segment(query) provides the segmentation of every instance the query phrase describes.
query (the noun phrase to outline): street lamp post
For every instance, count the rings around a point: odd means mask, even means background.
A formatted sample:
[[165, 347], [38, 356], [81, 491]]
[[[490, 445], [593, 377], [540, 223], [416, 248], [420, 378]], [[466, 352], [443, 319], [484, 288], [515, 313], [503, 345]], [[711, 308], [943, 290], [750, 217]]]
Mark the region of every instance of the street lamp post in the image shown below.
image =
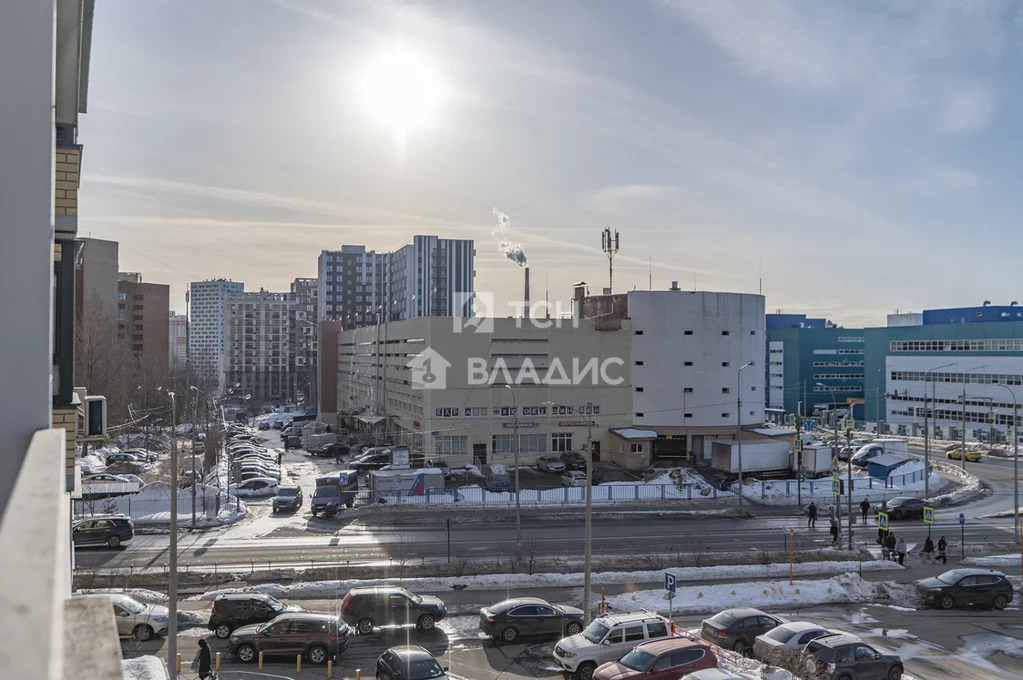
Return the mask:
[[875, 406], [876, 432], [878, 437], [882, 437], [880, 414], [880, 399], [881, 393], [880, 389], [881, 383], [881, 371], [885, 369], [882, 367], [877, 370], [877, 377], [875, 395]]
[[[950, 363], [929, 369], [925, 372], [924, 391], [924, 438], [925, 460], [924, 480], [925, 484], [925, 500], [929, 499], [930, 454], [929, 443], [929, 412], [927, 396], [927, 387], [930, 380], [929, 376], [932, 372], [955, 365], [955, 363]], [[935, 405], [931, 402], [931, 409]]]
[[1014, 510], [1013, 514], [1014, 524], [1014, 536], [1018, 538], [1020, 534], [1019, 499], [1019, 459], [1018, 436], [1017, 430], [1018, 422], [1018, 404], [1013, 390], [1007, 385], [998, 384], [1009, 392], [1013, 403], [1013, 412], [1012, 427], [1013, 445], [1014, 463], [1013, 467], [1014, 479], [1013, 489], [1014, 497], [1013, 504]]
[[967, 382], [966, 375], [973, 371], [983, 369], [989, 365], [983, 365], [966, 370], [963, 373], [962, 410], [961, 450], [961, 469], [965, 470], [966, 464], [966, 425], [967, 421], [966, 402], [966, 388]]
[[740, 515], [742, 515], [744, 510], [743, 485], [742, 450], [741, 411], [742, 407], [741, 392], [741, 374], [743, 370], [754, 364], [750, 361], [741, 366], [737, 371], [737, 423], [738, 479], [739, 507]]
[[521, 549], [521, 525], [520, 502], [519, 461], [519, 454], [518, 415], [514, 390], [510, 384], [505, 384], [504, 387], [508, 388], [511, 394], [513, 403], [514, 433], [515, 444], [514, 451], [514, 464], [515, 468], [514, 472], [515, 492], [516, 518], [516, 546]]
[[593, 406], [592, 402], [587, 402], [587, 450], [584, 539], [584, 626], [588, 626], [590, 622], [591, 610], [591, 568], [592, 546], [592, 469], [593, 465], [592, 444], [592, 426]]
[[169, 613], [167, 641], [168, 645], [168, 668], [170, 677], [177, 679], [177, 588], [177, 511], [178, 471], [176, 425], [176, 401], [174, 392], [167, 392], [171, 405], [171, 454], [170, 527], [169, 558], [169, 580], [168, 597]]
[[[834, 438], [833, 451], [836, 453], [839, 445], [838, 430], [838, 420], [837, 409], [838, 403], [834, 393], [831, 387], [819, 382], [814, 387], [821, 387], [828, 391], [831, 399]], [[848, 458], [847, 483], [846, 493], [848, 498], [849, 510], [849, 548], [852, 549], [852, 534], [851, 487], [852, 483], [851, 476], [851, 465], [852, 455], [850, 451]], [[835, 517], [840, 533], [841, 529], [840, 501], [835, 506]], [[837, 454], [832, 456], [837, 459]]]

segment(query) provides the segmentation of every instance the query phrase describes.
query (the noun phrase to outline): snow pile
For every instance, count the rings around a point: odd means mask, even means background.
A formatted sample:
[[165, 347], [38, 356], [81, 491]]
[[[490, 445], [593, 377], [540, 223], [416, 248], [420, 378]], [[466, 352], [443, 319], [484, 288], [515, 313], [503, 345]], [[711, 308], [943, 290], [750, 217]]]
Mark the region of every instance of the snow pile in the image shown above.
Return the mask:
[[[170, 525], [170, 508], [171, 486], [165, 482], [155, 482], [146, 485], [136, 493], [128, 495], [104, 499], [95, 502], [99, 512], [129, 515], [136, 525]], [[205, 527], [227, 524], [240, 520], [246, 513], [246, 506], [234, 497], [222, 494], [217, 488], [200, 485], [197, 490], [196, 503], [196, 526]], [[191, 526], [192, 489], [184, 489], [177, 492], [178, 516], [178, 526]]]
[[507, 466], [499, 463], [495, 463], [490, 466], [491, 473], [495, 475], [505, 475], [509, 474], [509, 470]]
[[[760, 582], [678, 587], [672, 611], [678, 615], [710, 613], [736, 607], [753, 607], [757, 608], [806, 606], [833, 603], [871, 602], [878, 598], [879, 585], [864, 580], [854, 573], [845, 573], [825, 580], [809, 581], [795, 581], [791, 586], [787, 580]], [[658, 589], [641, 591], [615, 596], [610, 599], [612, 611], [617, 612], [639, 611], [644, 609], [667, 613], [669, 603], [664, 598], [665, 590]]]
[[1000, 677], [1004, 673], [1003, 669], [988, 661], [988, 657], [998, 653], [1018, 659], [1023, 659], [1023, 640], [993, 633], [968, 635], [962, 638], [964, 644], [955, 653], [958, 658], [972, 665], [984, 668], [995, 674], [993, 677]]
[[129, 659], [123, 659], [122, 664], [123, 676], [125, 680], [169, 680], [166, 664], [156, 656], [147, 655]]
[[144, 604], [151, 604], [166, 605], [169, 599], [167, 595], [156, 591], [138, 588], [131, 589], [122, 589], [114, 591], [107, 589], [83, 589], [78, 592], [85, 593], [110, 593], [114, 592], [128, 596]]
[[[456, 585], [473, 590], [503, 590], [515, 588], [574, 587], [583, 581], [583, 573], [542, 573], [538, 574], [490, 574], [477, 576], [408, 578], [400, 580], [403, 586], [418, 592], [439, 592], [451, 589]], [[248, 587], [207, 592], [191, 599], [210, 600], [224, 594], [243, 592], [262, 592], [278, 597], [302, 599], [314, 599], [341, 594], [354, 587], [393, 583], [395, 579], [314, 581], [287, 585], [272, 583]], [[678, 583], [732, 579], [776, 578], [788, 575], [789, 564], [766, 565], [725, 565], [677, 568], [667, 570], [675, 575]], [[861, 568], [865, 571], [900, 570], [904, 568], [890, 561], [853, 562], [846, 561], [797, 563], [793, 565], [793, 573], [800, 576], [811, 575], [843, 574]], [[663, 583], [665, 570], [651, 571], [603, 572], [593, 574], [594, 582], [623, 585]]]
[[980, 567], [1001, 568], [1016, 567], [1020, 567], [1021, 558], [1020, 554], [1007, 554], [1003, 555], [996, 555], [980, 557], [966, 557], [962, 563]]
[[958, 466], [940, 461], [935, 461], [934, 465], [950, 476], [959, 479], [962, 486], [954, 491], [931, 498], [931, 504], [935, 506], [954, 505], [969, 501], [983, 493], [983, 485], [980, 479]]

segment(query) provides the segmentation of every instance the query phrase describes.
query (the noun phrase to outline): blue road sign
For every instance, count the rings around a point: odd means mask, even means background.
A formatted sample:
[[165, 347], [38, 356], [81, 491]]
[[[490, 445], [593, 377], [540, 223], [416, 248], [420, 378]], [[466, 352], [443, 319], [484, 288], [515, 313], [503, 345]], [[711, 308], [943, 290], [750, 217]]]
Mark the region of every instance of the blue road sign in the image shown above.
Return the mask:
[[809, 432], [813, 431], [813, 425], [812, 421], [805, 421], [803, 425], [804, 425], [804, 431]]
[[880, 529], [887, 531], [888, 529], [888, 514], [884, 512], [878, 512], [878, 525]]
[[923, 509], [923, 519], [924, 523], [929, 524], [934, 524], [934, 508], [930, 506], [925, 506]]
[[665, 590], [671, 593], [676, 593], [676, 577], [672, 573], [665, 572], [664, 586]]
[[962, 525], [966, 524], [965, 523], [965, 517], [963, 513], [960, 513], [959, 516], [959, 523]]

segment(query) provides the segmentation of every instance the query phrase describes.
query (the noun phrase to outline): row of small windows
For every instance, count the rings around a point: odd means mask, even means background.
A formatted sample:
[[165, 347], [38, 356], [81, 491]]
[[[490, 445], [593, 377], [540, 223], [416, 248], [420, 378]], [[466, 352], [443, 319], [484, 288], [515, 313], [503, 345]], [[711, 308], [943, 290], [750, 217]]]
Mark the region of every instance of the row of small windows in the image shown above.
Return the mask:
[[[576, 407], [561, 405], [551, 405], [551, 415], [599, 415], [600, 411], [599, 405], [584, 405]], [[547, 406], [523, 406], [520, 413], [524, 416], [542, 416], [547, 415]], [[462, 411], [463, 417], [487, 417], [488, 407], [465, 407]], [[435, 409], [435, 417], [459, 417], [459, 407], [444, 407]], [[493, 407], [492, 412], [496, 416], [517, 416], [517, 407], [506, 407]]]
[[890, 351], [895, 352], [1000, 352], [1004, 351], [1019, 352], [1023, 351], [1023, 338], [1011, 338], [1007, 339], [955, 340], [903, 341], [890, 341]]
[[[721, 336], [730, 336], [731, 332], [728, 330], [723, 330], [720, 332]], [[686, 336], [691, 336], [695, 333], [691, 330], [684, 330], [683, 333]], [[644, 335], [644, 331], [640, 330], [634, 330], [634, 335]], [[755, 335], [757, 331], [751, 330], [749, 335]]]
[[1023, 376], [1014, 374], [968, 373], [946, 372], [893, 371], [890, 379], [917, 382], [925, 381], [953, 383], [1023, 385]]
[[814, 373], [814, 379], [833, 379], [864, 380], [864, 374], [860, 373], [861, 374], [850, 373], [846, 374], [840, 373]]
[[856, 343], [864, 343], [864, 337], [860, 336], [841, 336], [837, 338], [837, 342]]
[[823, 393], [832, 392], [860, 392], [863, 390], [862, 386], [834, 386], [814, 385], [814, 391]]
[[862, 361], [813, 361], [813, 367], [864, 367], [864, 362]]

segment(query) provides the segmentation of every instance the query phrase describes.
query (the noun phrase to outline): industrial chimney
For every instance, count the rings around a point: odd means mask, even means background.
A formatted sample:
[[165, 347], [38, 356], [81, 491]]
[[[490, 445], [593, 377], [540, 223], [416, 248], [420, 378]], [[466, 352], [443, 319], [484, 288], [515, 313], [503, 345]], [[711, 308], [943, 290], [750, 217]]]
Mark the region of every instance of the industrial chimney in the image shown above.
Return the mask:
[[527, 265], [524, 269], [524, 307], [523, 318], [530, 318], [530, 285], [529, 268]]

